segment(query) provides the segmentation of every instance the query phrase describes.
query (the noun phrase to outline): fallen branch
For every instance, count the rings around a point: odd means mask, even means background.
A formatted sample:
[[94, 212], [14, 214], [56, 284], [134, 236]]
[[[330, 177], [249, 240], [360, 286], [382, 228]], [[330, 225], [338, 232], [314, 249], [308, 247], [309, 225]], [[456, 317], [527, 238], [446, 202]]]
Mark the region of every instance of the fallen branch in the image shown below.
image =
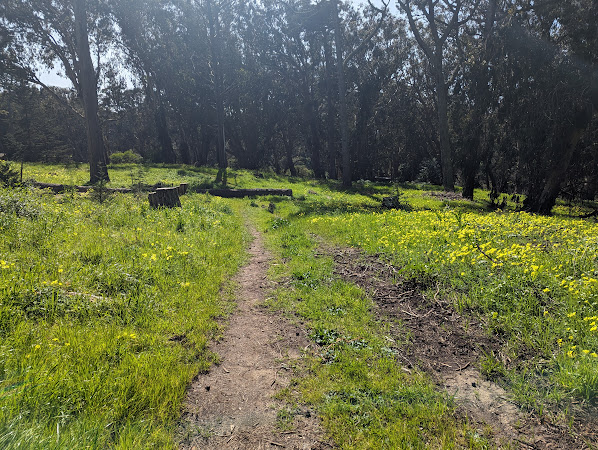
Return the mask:
[[[35, 182], [31, 183], [36, 187], [42, 189], [50, 189], [55, 193], [59, 193], [70, 190], [75, 190], [79, 192], [86, 192], [98, 188], [95, 186], [83, 186], [69, 185], [49, 183]], [[133, 191], [131, 189], [123, 188], [108, 188], [104, 187], [102, 189], [108, 192], [129, 193]]]
[[459, 368], [455, 370], [457, 371], [461, 371], [465, 369], [470, 366], [471, 363], [469, 361], [468, 363], [463, 366], [464, 367], [459, 367]]
[[476, 247], [480, 252], [481, 254], [490, 260], [490, 261], [494, 263], [494, 259], [492, 258], [487, 254], [483, 251], [479, 245], [476, 245]]
[[241, 198], [251, 196], [264, 196], [271, 195], [288, 196], [292, 197], [292, 189], [261, 189], [202, 189], [197, 191], [197, 192], [225, 198]]

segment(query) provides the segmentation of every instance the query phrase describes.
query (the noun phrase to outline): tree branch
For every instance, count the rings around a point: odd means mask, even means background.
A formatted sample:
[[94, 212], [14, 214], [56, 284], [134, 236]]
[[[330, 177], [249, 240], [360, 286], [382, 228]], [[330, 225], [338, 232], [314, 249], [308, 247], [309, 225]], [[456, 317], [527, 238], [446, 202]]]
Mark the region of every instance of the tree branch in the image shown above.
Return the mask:
[[417, 42], [420, 47], [424, 52], [431, 64], [434, 64], [434, 54], [431, 49], [429, 45], [425, 42], [418, 29], [412, 14], [410, 0], [397, 0], [398, 3], [405, 12], [407, 16], [411, 31], [412, 31]]
[[27, 81], [38, 85], [46, 91], [56, 100], [61, 104], [74, 113], [74, 115], [84, 120], [84, 116], [76, 110], [67, 102], [55, 92], [52, 88], [48, 86], [40, 80], [34, 72], [25, 68], [21, 68], [26, 71], [27, 75]]
[[371, 30], [358, 47], [353, 50], [343, 61], [343, 67], [346, 67], [348, 63], [353, 57], [364, 49], [369, 43], [374, 36], [379, 30], [386, 16], [388, 9], [388, 2], [382, 2], [384, 5], [384, 9], [382, 10], [372, 5], [371, 0], [368, 0], [368, 2], [372, 8], [376, 11], [381, 13], [380, 19], [377, 25]]

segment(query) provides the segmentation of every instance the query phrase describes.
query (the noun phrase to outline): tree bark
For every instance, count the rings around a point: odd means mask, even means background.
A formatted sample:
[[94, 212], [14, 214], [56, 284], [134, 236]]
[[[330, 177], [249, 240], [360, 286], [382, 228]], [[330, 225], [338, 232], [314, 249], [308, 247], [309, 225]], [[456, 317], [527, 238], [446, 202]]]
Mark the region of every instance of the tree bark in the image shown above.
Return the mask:
[[[317, 119], [317, 113], [314, 107], [314, 101], [310, 92], [305, 93], [309, 96], [307, 100], [306, 110], [307, 120], [309, 121], [310, 133], [308, 140], [308, 146], [311, 151], [311, 160], [315, 178], [321, 179], [324, 178], [324, 171], [321, 164], [320, 147], [320, 140]], [[309, 87], [305, 89], [309, 92]]]
[[172, 140], [168, 127], [166, 112], [162, 103], [160, 91], [156, 92], [157, 109], [155, 112], [155, 120], [157, 135], [161, 150], [160, 162], [168, 164], [172, 164], [176, 163], [176, 155], [174, 151]]
[[441, 155], [441, 162], [443, 187], [445, 191], [454, 191], [454, 177], [452, 151], [450, 141], [448, 114], [448, 87], [444, 79], [444, 74], [442, 68], [442, 61], [437, 61], [438, 66], [435, 67], [435, 73], [437, 96], [437, 110], [439, 126], [439, 135]]
[[202, 193], [225, 198], [242, 198], [250, 196], [266, 196], [270, 195], [287, 196], [292, 197], [292, 189], [267, 189], [255, 188], [253, 189], [203, 189], [197, 190], [197, 193]]
[[199, 166], [207, 165], [208, 161], [208, 156], [211, 143], [212, 139], [212, 135], [209, 131], [209, 127], [206, 123], [201, 123], [200, 128], [199, 149], [196, 155], [196, 159], [195, 164]]
[[179, 196], [179, 187], [171, 187], [167, 188], [159, 188], [154, 192], [148, 194], [148, 199], [149, 203], [152, 208], [165, 207], [171, 208], [176, 207], [181, 207], [181, 204]]
[[216, 141], [217, 145], [216, 151], [217, 161], [219, 169], [216, 182], [220, 182], [226, 180], [227, 159], [226, 157], [225, 142], [226, 144], [224, 121], [225, 117], [223, 93], [223, 79], [221, 66], [220, 37], [220, 19], [217, 14], [213, 9], [212, 1], [206, 1], [209, 26], [210, 30], [210, 47], [212, 63], [214, 92], [215, 94], [217, 130], [217, 137]]
[[343, 51], [343, 45], [341, 31], [341, 24], [338, 5], [338, 0], [334, 0], [334, 4], [332, 9], [334, 16], [336, 56], [337, 68], [337, 77], [339, 97], [339, 117], [341, 137], [342, 173], [342, 183], [344, 187], [352, 187], [352, 172], [351, 155], [348, 140], [347, 106]]
[[469, 170], [464, 173], [463, 186], [462, 196], [466, 199], [473, 200], [475, 184], [475, 170]]
[[335, 115], [333, 101], [334, 90], [333, 85], [331, 46], [327, 39], [324, 44], [325, 63], [326, 85], [326, 91], [327, 117], [326, 121], [327, 131], [328, 167], [328, 178], [336, 180], [338, 178], [336, 164], [336, 135], [334, 125], [334, 119]]
[[435, 8], [438, 2], [428, 0], [426, 9], [423, 2], [416, 2], [427, 20], [430, 34], [432, 39], [433, 45], [428, 44], [419, 31], [418, 24], [411, 13], [411, 0], [396, 0], [407, 16], [410, 27], [418, 44], [423, 51], [430, 63], [435, 84], [437, 100], [437, 111], [439, 126], [439, 135], [441, 154], [441, 166], [444, 191], [454, 191], [454, 174], [448, 122], [448, 87], [445, 77], [443, 65], [443, 49], [448, 37], [459, 25], [459, 14], [461, 3], [457, 4], [443, 33], [439, 32]]
[[297, 171], [293, 159], [293, 142], [294, 140], [291, 132], [283, 132], [283, 142], [285, 149], [286, 163], [286, 167], [289, 171], [291, 176], [296, 177], [297, 175]]
[[545, 215], [551, 214], [552, 209], [555, 205], [568, 169], [571, 163], [577, 145], [592, 118], [593, 111], [591, 105], [587, 105], [585, 108], [578, 110], [574, 120], [574, 124], [570, 132], [562, 146], [562, 150], [557, 153], [560, 157], [552, 165], [539, 195], [530, 194], [524, 201], [524, 206], [527, 211], [533, 212]]
[[97, 78], [93, 65], [90, 52], [88, 36], [86, 0], [73, 0], [73, 8], [75, 20], [75, 38], [78, 60], [75, 66], [77, 71], [79, 88], [85, 113], [86, 126], [90, 167], [90, 183], [94, 184], [100, 181], [109, 181], [107, 166], [107, 156], [98, 114]]

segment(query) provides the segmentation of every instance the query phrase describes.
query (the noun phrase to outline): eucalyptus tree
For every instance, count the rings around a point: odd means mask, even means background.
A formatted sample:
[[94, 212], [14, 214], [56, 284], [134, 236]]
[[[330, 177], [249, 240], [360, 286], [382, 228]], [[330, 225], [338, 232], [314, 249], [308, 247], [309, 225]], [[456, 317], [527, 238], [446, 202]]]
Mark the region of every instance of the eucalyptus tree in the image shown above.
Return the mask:
[[461, 50], [468, 60], [451, 90], [461, 103], [455, 102], [453, 108], [453, 129], [459, 143], [465, 195], [473, 192], [473, 178], [480, 162], [482, 171], [494, 196], [508, 190], [526, 193], [524, 208], [534, 212], [549, 214], [563, 185], [573, 178], [570, 168], [577, 160], [584, 159], [583, 169], [579, 163], [574, 176], [582, 178], [595, 176], [596, 166], [586, 163], [595, 159], [591, 154], [591, 122], [596, 116], [596, 106], [592, 99], [596, 41], [596, 3], [589, 0], [575, 6], [570, 2], [521, 1], [506, 5], [501, 2], [485, 2], [485, 16], [480, 18], [475, 30], [470, 30]]
[[347, 109], [347, 91], [345, 77], [346, 66], [353, 58], [361, 54], [368, 46], [373, 36], [377, 33], [381, 26], [387, 13], [389, 2], [382, 0], [383, 9], [376, 8], [369, 0], [368, 3], [372, 9], [380, 14], [380, 18], [378, 23], [372, 27], [368, 34], [363, 37], [359, 44], [346, 54], [342, 23], [339, 6], [339, 0], [330, 0], [331, 4], [332, 22], [334, 25], [334, 34], [336, 58], [336, 64], [339, 100], [339, 115], [341, 139], [342, 171], [342, 178], [343, 186], [348, 187], [352, 186], [352, 163], [351, 150], [349, 146], [349, 135]]
[[123, 0], [110, 0], [114, 16], [120, 28], [119, 39], [122, 51], [126, 56], [126, 65], [144, 91], [146, 104], [152, 115], [151, 126], [158, 144], [158, 151], [151, 156], [155, 162], [172, 163], [177, 162], [168, 118], [171, 107], [169, 99], [178, 80], [184, 79], [188, 80], [186, 62], [190, 56], [185, 47], [179, 31], [183, 26], [181, 19], [183, 13], [179, 10], [183, 3], [175, 2], [165, 2], [154, 0], [141, 0], [134, 2]]
[[[462, 196], [473, 200], [474, 190], [482, 161], [487, 160], [493, 151], [493, 144], [496, 139], [496, 112], [500, 94], [491, 80], [499, 59], [496, 42], [496, 27], [501, 25], [504, 15], [498, 8], [498, 0], [481, 0], [479, 4], [479, 15], [473, 20], [463, 26], [463, 32], [455, 42], [451, 52], [455, 58], [463, 61], [452, 86], [453, 100], [450, 109], [451, 127], [455, 137], [455, 149], [454, 162], [461, 170]], [[499, 186], [492, 184], [491, 188], [494, 192]], [[497, 13], [500, 19], [497, 25]]]
[[[86, 149], [86, 142], [84, 124], [81, 120], [69, 120], [68, 104], [80, 102], [72, 94], [71, 90], [54, 88], [53, 93], [29, 83], [15, 80], [13, 84], [0, 92], [0, 153], [5, 154], [7, 159], [25, 161], [64, 162], [69, 161], [81, 161]], [[55, 96], [61, 97], [61, 103], [57, 103]]]
[[[296, 173], [293, 158], [304, 155], [308, 158], [315, 177], [322, 179], [325, 175], [323, 140], [322, 102], [327, 93], [322, 92], [321, 86], [324, 75], [324, 61], [322, 49], [329, 40], [329, 18], [327, 2], [315, 5], [303, 0], [289, 2], [265, 1], [251, 13], [252, 19], [243, 19], [246, 25], [241, 37], [243, 44], [243, 75], [253, 74], [252, 89], [244, 88], [245, 103], [254, 108], [259, 98], [259, 111], [266, 126], [262, 125], [261, 133], [264, 137], [264, 147], [277, 143], [284, 151], [275, 153], [285, 161], [276, 161], [276, 168], [283, 166], [292, 173]], [[258, 97], [251, 102], [247, 100], [252, 96]], [[246, 121], [239, 116], [240, 121]]]
[[529, 187], [525, 205], [528, 210], [545, 214], [550, 213], [566, 179], [568, 170], [579, 151], [585, 135], [590, 132], [590, 125], [598, 110], [598, 15], [598, 1], [589, 0], [553, 2], [546, 0], [535, 1], [523, 0], [520, 13], [513, 16], [515, 30], [520, 31], [519, 23], [525, 24], [524, 36], [529, 40], [539, 42], [536, 46], [545, 56], [546, 64], [536, 68], [537, 74], [535, 78], [541, 81], [545, 76], [551, 79], [550, 85], [545, 85], [544, 89], [547, 108], [544, 113], [544, 117], [551, 126], [550, 140], [546, 142], [545, 151], [537, 161], [534, 173], [538, 175]]
[[[20, 53], [21, 62], [20, 67], [26, 68], [30, 74], [35, 64], [42, 64], [49, 68], [53, 68], [55, 64], [60, 64], [66, 77], [71, 81], [81, 100], [84, 113], [88, 146], [91, 183], [109, 179], [106, 163], [107, 158], [98, 111], [98, 81], [101, 68], [100, 61], [113, 30], [111, 23], [101, 1], [90, 4], [85, 0], [39, 0], [32, 2], [25, 0], [4, 0], [0, 6], [0, 19], [5, 29], [16, 38], [12, 41], [26, 53]], [[92, 58], [92, 49], [96, 60], [95, 67]]]
[[450, 39], [454, 39], [460, 31], [461, 27], [471, 19], [476, 11], [477, 0], [396, 0], [405, 14], [406, 14], [411, 32], [427, 59], [430, 70], [434, 78], [436, 94], [439, 138], [441, 153], [442, 177], [444, 190], [454, 191], [454, 179], [453, 154], [450, 141], [448, 111], [449, 87], [453, 80], [454, 70], [451, 75], [447, 73], [445, 54]]
[[[350, 115], [355, 118], [351, 131], [352, 162], [354, 162], [353, 177], [360, 179], [372, 179], [380, 174], [390, 174], [397, 149], [393, 143], [393, 137], [399, 130], [387, 126], [389, 121], [396, 123], [402, 119], [401, 114], [388, 106], [392, 96], [397, 94], [396, 86], [400, 71], [405, 65], [410, 44], [405, 35], [405, 28], [401, 19], [386, 15], [381, 25], [375, 12], [366, 10], [361, 21], [351, 21], [347, 27], [348, 42], [360, 42], [376, 28], [377, 32], [370, 37], [370, 42], [362, 57], [353, 59], [347, 63], [346, 70], [348, 81], [353, 87], [353, 93], [350, 97]], [[400, 105], [392, 104], [396, 108]]]

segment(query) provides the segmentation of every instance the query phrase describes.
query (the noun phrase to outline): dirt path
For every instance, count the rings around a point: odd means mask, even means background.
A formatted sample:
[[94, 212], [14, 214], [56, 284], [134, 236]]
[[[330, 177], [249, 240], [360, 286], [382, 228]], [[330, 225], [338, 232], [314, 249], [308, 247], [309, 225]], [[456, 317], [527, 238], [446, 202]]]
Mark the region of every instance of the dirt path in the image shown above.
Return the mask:
[[317, 449], [332, 448], [326, 442], [314, 413], [306, 409], [290, 409], [282, 402], [273, 399], [273, 395], [290, 384], [290, 366], [301, 357], [301, 350], [309, 344], [304, 330], [271, 313], [261, 305], [270, 286], [266, 274], [271, 257], [264, 249], [261, 235], [252, 229], [254, 239], [249, 250], [251, 257], [249, 263], [240, 271], [235, 280], [239, 287], [237, 295], [238, 308], [232, 316], [223, 340], [213, 345], [212, 350], [220, 356], [221, 362], [207, 374], [198, 376], [189, 390], [183, 416], [181, 449]]
[[489, 426], [492, 431], [492, 437], [498, 448], [547, 449], [577, 449], [590, 448], [598, 442], [596, 434], [596, 420], [577, 421], [572, 431], [567, 426], [548, 423], [526, 414], [510, 401], [508, 393], [499, 385], [484, 378], [479, 371], [479, 361], [484, 353], [493, 353], [503, 358], [501, 342], [488, 336], [482, 325], [459, 316], [451, 305], [435, 295], [433, 299], [424, 299], [418, 286], [400, 279], [395, 268], [374, 257], [366, 256], [356, 249], [334, 249], [321, 244], [323, 254], [334, 256], [336, 274], [348, 281], [358, 285], [371, 294], [375, 302], [375, 313], [380, 319], [391, 323], [391, 329], [398, 342], [403, 342], [408, 334], [409, 346], [399, 345], [397, 349], [401, 364], [408, 369], [424, 370], [435, 380], [439, 387], [455, 398], [460, 413], [468, 417], [471, 424], [478, 427], [483, 432]]

